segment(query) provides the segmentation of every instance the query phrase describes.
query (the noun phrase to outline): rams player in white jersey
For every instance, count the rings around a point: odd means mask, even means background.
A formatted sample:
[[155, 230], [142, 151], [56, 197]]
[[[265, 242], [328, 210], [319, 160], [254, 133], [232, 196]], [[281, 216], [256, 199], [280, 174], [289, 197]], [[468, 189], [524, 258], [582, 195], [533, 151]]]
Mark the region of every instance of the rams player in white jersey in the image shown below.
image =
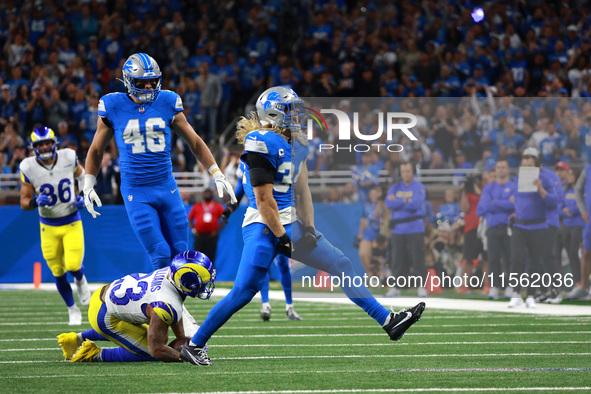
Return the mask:
[[82, 315], [74, 300], [72, 290], [67, 277], [67, 271], [75, 278], [79, 300], [82, 305], [89, 305], [90, 294], [84, 272], [83, 260], [84, 252], [84, 238], [82, 224], [78, 210], [84, 207], [83, 197], [75, 195], [74, 178], [81, 186], [85, 172], [77, 160], [76, 152], [69, 148], [58, 150], [54, 131], [47, 127], [39, 127], [31, 133], [31, 147], [36, 156], [24, 159], [20, 165], [21, 184], [20, 201], [21, 208], [25, 210], [39, 209], [42, 254], [55, 278], [57, 288], [69, 310], [69, 325], [80, 325]]
[[[159, 269], [149, 274], [131, 274], [99, 289], [92, 295], [88, 315], [92, 329], [81, 333], [65, 333], [58, 336], [58, 342], [64, 353], [64, 357], [72, 362], [118, 362], [151, 361], [180, 362], [180, 344], [191, 339], [185, 336], [182, 319], [183, 315], [183, 303], [186, 297], [197, 297], [205, 300], [209, 299], [215, 287], [215, 271], [212, 263], [207, 256], [199, 252], [189, 250], [176, 255], [169, 267]], [[92, 341], [111, 341], [120, 347], [101, 349]], [[167, 346], [169, 326], [177, 339]]]

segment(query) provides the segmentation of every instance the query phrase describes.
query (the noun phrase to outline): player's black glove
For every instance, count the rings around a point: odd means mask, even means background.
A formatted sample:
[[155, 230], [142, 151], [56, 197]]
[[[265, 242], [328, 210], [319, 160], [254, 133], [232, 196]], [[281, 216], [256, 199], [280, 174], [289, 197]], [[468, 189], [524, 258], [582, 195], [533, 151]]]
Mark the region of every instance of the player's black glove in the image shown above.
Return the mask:
[[298, 242], [298, 247], [306, 251], [310, 251], [316, 248], [318, 244], [318, 239], [315, 234], [315, 227], [309, 226], [305, 228], [301, 238]]
[[277, 252], [277, 253], [290, 257], [293, 250], [293, 246], [290, 238], [286, 232], [280, 237], [279, 238], [279, 243], [276, 248]]
[[238, 205], [239, 204], [229, 204], [223, 212], [221, 216], [221, 218], [223, 221], [227, 221], [231, 214], [237, 209]]

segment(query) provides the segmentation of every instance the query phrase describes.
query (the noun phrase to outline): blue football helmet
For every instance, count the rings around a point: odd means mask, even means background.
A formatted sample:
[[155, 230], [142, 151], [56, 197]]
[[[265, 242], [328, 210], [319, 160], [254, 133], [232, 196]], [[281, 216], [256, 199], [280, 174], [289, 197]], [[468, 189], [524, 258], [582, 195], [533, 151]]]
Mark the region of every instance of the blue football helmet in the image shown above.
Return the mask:
[[301, 131], [306, 125], [306, 113], [304, 107], [304, 102], [291, 88], [284, 86], [276, 86], [266, 90], [258, 97], [256, 104], [256, 111], [260, 121], [263, 126], [268, 125], [281, 128], [286, 128], [295, 131]]
[[[122, 69], [123, 81], [128, 93], [132, 96], [135, 97], [144, 103], [151, 103], [157, 98], [161, 90], [162, 74], [159, 66], [153, 58], [144, 53], [137, 53], [130, 56], [124, 64]], [[152, 81], [152, 89], [144, 89], [146, 79]]]
[[[55, 158], [57, 154], [57, 148], [58, 142], [55, 136], [54, 132], [51, 128], [42, 126], [44, 127], [39, 127], [32, 132], [30, 136], [31, 144], [31, 148], [34, 152], [35, 155], [38, 160], [45, 161], [50, 160]], [[39, 144], [47, 141], [52, 141], [53, 143], [51, 147], [38, 148]]]
[[179, 291], [188, 296], [195, 297], [205, 300], [209, 299], [215, 288], [214, 282], [216, 274], [211, 261], [205, 254], [197, 251], [189, 250], [176, 255], [171, 262], [169, 279]]

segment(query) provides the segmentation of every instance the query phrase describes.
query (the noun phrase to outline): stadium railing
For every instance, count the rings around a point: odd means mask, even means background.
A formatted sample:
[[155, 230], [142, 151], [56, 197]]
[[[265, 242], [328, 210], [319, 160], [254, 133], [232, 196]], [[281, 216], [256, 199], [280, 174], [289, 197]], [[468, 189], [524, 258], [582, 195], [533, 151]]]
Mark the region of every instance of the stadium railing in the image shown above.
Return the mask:
[[[426, 169], [420, 171], [417, 175], [416, 180], [427, 185], [432, 184], [458, 184], [467, 176], [478, 173], [478, 169], [442, 169], [436, 170]], [[318, 175], [309, 177], [309, 185], [315, 189], [322, 189], [343, 186], [353, 181], [353, 170], [334, 170], [332, 171], [320, 171]], [[173, 174], [181, 192], [191, 192], [189, 193], [201, 192], [209, 186], [209, 178], [198, 172], [174, 172]], [[19, 174], [0, 174], [0, 189], [17, 189], [19, 185]], [[388, 184], [393, 182], [393, 176], [386, 170], [379, 171], [379, 182]]]

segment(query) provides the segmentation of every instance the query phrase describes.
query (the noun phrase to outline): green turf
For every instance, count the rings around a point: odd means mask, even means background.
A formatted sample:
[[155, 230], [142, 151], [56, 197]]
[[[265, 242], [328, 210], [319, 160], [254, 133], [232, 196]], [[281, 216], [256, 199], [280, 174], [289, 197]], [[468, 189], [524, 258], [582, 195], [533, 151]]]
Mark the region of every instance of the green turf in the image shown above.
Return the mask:
[[[265, 324], [258, 318], [259, 304], [254, 302], [235, 315], [209, 342], [209, 354], [216, 365], [212, 367], [197, 367], [187, 364], [146, 363], [98, 364], [76, 364], [65, 362], [55, 339], [59, 333], [73, 331], [67, 324], [67, 313], [56, 291], [11, 291], [3, 290], [0, 296], [0, 392], [166, 392], [308, 390], [401, 390], [435, 388], [502, 388], [565, 387], [583, 388], [591, 385], [591, 316], [579, 317], [538, 316], [503, 313], [434, 310], [427, 307], [422, 320], [399, 342], [391, 342], [380, 328], [354, 305], [335, 305], [296, 301], [296, 309], [305, 320], [300, 322], [287, 321], [282, 302], [272, 302], [273, 314], [271, 321]], [[202, 321], [217, 299], [208, 302], [189, 300], [188, 307], [193, 316]], [[91, 328], [85, 322], [77, 331]], [[115, 345], [98, 342], [99, 346], [110, 347]], [[83, 307], [85, 318], [87, 307]]]

